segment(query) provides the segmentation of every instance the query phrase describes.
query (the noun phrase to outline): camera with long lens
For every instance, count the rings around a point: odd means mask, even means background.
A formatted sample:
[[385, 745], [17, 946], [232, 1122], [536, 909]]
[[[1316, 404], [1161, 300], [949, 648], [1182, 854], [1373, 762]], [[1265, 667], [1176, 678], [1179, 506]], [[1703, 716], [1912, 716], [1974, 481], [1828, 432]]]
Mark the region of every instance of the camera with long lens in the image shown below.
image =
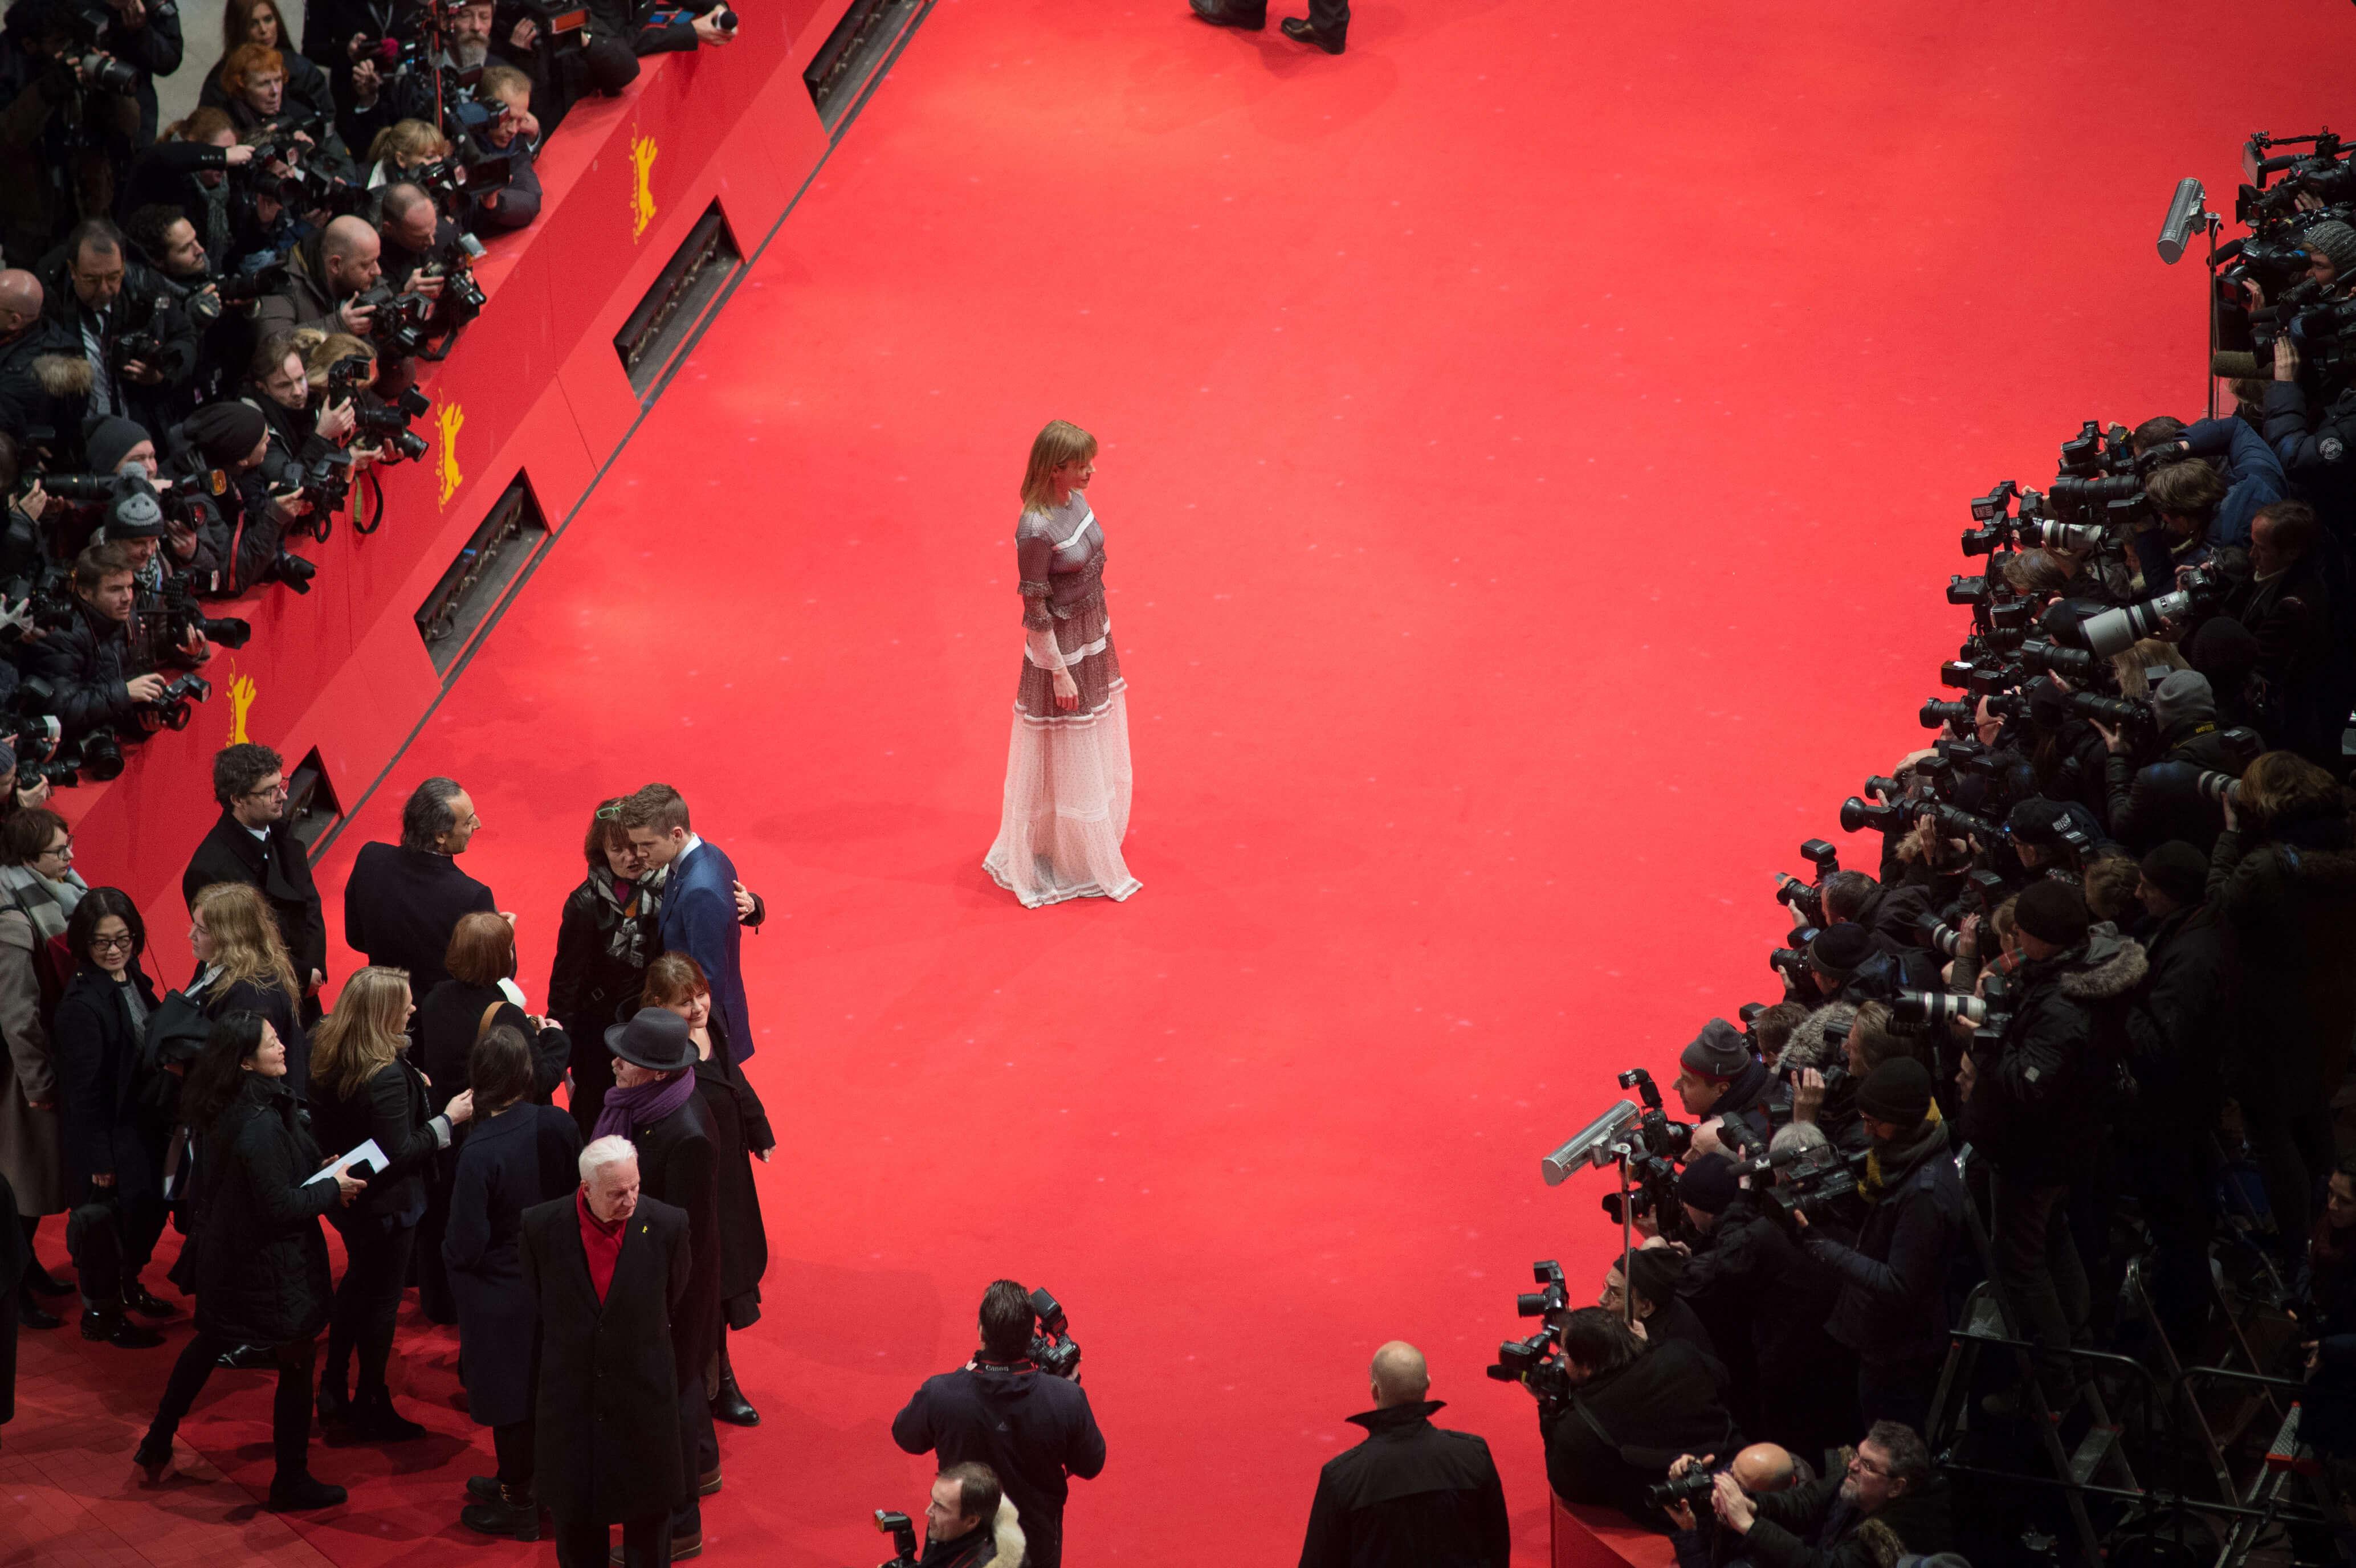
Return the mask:
[[487, 297], [472, 272], [472, 263], [485, 253], [480, 240], [471, 233], [461, 233], [434, 251], [428, 268], [444, 280], [440, 301], [444, 313], [460, 325], [474, 319], [487, 305]]
[[418, 357], [434, 335], [434, 301], [422, 293], [397, 292], [390, 283], [381, 281], [356, 297], [359, 304], [372, 308], [368, 335], [385, 357], [406, 358]]
[[185, 579], [177, 575], [166, 577], [161, 592], [151, 598], [143, 589], [136, 612], [150, 647], [172, 647], [187, 644], [192, 634], [201, 635], [206, 641], [234, 650], [244, 646], [252, 635], [252, 624], [239, 617], [208, 615]]
[[288, 279], [288, 268], [283, 260], [267, 259], [257, 264], [241, 269], [214, 280], [217, 295], [224, 305], [248, 304], [284, 291]]
[[1947, 958], [1957, 957], [1962, 938], [1959, 931], [1946, 923], [1938, 912], [1926, 912], [1917, 917], [1915, 930], [1923, 945]]
[[917, 1541], [915, 1525], [907, 1513], [878, 1509], [873, 1511], [875, 1527], [879, 1532], [892, 1536], [895, 1556], [877, 1568], [916, 1568], [919, 1561]]
[[1795, 928], [1787, 935], [1785, 946], [1771, 950], [1767, 959], [1770, 968], [1783, 978], [1789, 991], [1804, 995], [1810, 994], [1808, 949], [1819, 928], [1804, 926]]
[[[1981, 997], [1903, 990], [1890, 1005], [1892, 1025], [1900, 1029], [1921, 1031], [1963, 1020], [1977, 1028], [1988, 1015], [1989, 1006]], [[1952, 945], [1942, 949], [1953, 955]], [[1925, 921], [1936, 918], [1925, 915]]]
[[1645, 1503], [1650, 1508], [1665, 1510], [1681, 1503], [1692, 1504], [1698, 1508], [1706, 1503], [1715, 1487], [1716, 1474], [1703, 1467], [1696, 1466], [1682, 1476], [1675, 1477], [1649, 1487], [1645, 1494]]
[[2104, 611], [2080, 621], [2074, 635], [2097, 657], [2110, 658], [2132, 646], [2136, 641], [2158, 635], [2165, 621], [2180, 620], [2216, 602], [2225, 591], [2226, 583], [2207, 568], [2195, 568], [2184, 571], [2175, 591], [2145, 602]]
[[16, 578], [0, 586], [0, 598], [12, 603], [23, 601], [33, 629], [47, 633], [65, 630], [74, 624], [80, 602], [71, 590], [70, 569], [59, 562], [44, 562], [36, 576]]
[[1976, 719], [1976, 704], [1972, 701], [1931, 699], [1922, 704], [1918, 716], [1922, 726], [1928, 730], [1948, 725], [1963, 728], [1971, 726]]
[[127, 765], [121, 741], [111, 727], [101, 726], [60, 745], [55, 756], [55, 764], [72, 767], [100, 782], [108, 782], [121, 775]]
[[1040, 1330], [1030, 1339], [1029, 1360], [1041, 1371], [1066, 1379], [1076, 1379], [1082, 1354], [1080, 1346], [1071, 1338], [1066, 1314], [1055, 1298], [1043, 1287], [1031, 1291], [1029, 1301]]
[[1542, 1318], [1544, 1327], [1537, 1333], [1501, 1343], [1496, 1362], [1485, 1369], [1486, 1375], [1495, 1381], [1524, 1383], [1544, 1404], [1566, 1401], [1571, 1392], [1569, 1379], [1559, 1357], [1558, 1332], [1569, 1309], [1564, 1272], [1558, 1262], [1545, 1259], [1533, 1264], [1533, 1278], [1541, 1287], [1538, 1292], [1516, 1295], [1516, 1317]]
[[2024, 667], [2039, 673], [2057, 675], [2074, 681], [2091, 680], [2096, 677], [2099, 662], [2090, 650], [2066, 647], [2046, 639], [2026, 639], [2017, 653]]
[[1813, 1224], [1838, 1218], [1860, 1202], [1858, 1175], [1871, 1151], [1862, 1150], [1846, 1154], [1829, 1146], [1808, 1150], [1766, 1191], [1784, 1217], [1803, 1216]]
[[2151, 709], [2147, 704], [2127, 699], [2109, 697], [2096, 692], [2081, 691], [2070, 693], [2066, 705], [2072, 715], [2094, 720], [2115, 729], [2144, 725], [2151, 720]]

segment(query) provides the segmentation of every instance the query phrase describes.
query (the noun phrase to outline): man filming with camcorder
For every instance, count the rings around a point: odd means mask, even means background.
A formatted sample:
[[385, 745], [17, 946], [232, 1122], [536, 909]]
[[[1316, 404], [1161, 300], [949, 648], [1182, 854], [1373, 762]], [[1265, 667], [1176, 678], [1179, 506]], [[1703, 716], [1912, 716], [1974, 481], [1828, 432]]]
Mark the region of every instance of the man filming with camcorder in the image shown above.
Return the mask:
[[1058, 1568], [1062, 1559], [1062, 1518], [1070, 1476], [1091, 1479], [1104, 1468], [1107, 1446], [1078, 1381], [1079, 1349], [1067, 1333], [1062, 1309], [1045, 1291], [1026, 1292], [1018, 1282], [1001, 1278], [987, 1288], [979, 1311], [980, 1347], [964, 1368], [927, 1379], [893, 1422], [893, 1439], [910, 1454], [936, 1452], [945, 1467], [973, 1461], [989, 1466], [1020, 1509], [1032, 1568]]

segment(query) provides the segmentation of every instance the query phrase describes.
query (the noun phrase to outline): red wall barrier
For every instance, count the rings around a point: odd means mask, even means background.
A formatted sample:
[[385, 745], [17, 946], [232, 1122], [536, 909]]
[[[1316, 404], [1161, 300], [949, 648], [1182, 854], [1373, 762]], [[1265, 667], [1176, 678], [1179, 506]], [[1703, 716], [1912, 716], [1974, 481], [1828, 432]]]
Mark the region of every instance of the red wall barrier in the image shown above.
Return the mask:
[[432, 446], [424, 460], [381, 470], [386, 511], [380, 531], [362, 539], [341, 517], [327, 544], [297, 546], [321, 568], [308, 596], [276, 587], [216, 611], [252, 620], [254, 635], [242, 650], [219, 649], [205, 673], [217, 688], [185, 732], [158, 734], [130, 752], [125, 773], [109, 784], [57, 791], [52, 804], [74, 823], [78, 865], [91, 882], [124, 887], [145, 912], [159, 952], [147, 966], [167, 984], [180, 974], [185, 912], [178, 884], [188, 857], [218, 815], [210, 795], [210, 758], [222, 745], [251, 740], [273, 746], [292, 766], [316, 747], [336, 796], [348, 811], [394, 758], [444, 687], [413, 619], [487, 512], [522, 472], [551, 530], [559, 530], [642, 411], [612, 339], [715, 199], [747, 259], [770, 232], [830, 146], [800, 75], [851, 0], [786, 0], [742, 8], [740, 37], [727, 48], [652, 57], [625, 96], [580, 104], [541, 150], [542, 216], [530, 229], [494, 240], [477, 271], [488, 304], [441, 366], [419, 366], [432, 409], [416, 424]]

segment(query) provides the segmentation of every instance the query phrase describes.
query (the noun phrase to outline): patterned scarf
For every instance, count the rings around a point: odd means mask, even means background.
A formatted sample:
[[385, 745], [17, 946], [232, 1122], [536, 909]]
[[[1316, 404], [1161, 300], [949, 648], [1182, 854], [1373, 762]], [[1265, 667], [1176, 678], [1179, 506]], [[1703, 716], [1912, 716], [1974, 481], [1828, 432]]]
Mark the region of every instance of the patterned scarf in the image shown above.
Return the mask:
[[643, 971], [650, 961], [647, 951], [648, 933], [653, 927], [659, 905], [660, 871], [634, 882], [624, 881], [605, 868], [593, 870], [588, 880], [598, 901], [611, 912], [606, 933], [607, 955], [637, 971]]
[[9, 899], [27, 915], [41, 940], [63, 935], [75, 907], [89, 889], [77, 873], [70, 870], [63, 880], [51, 880], [34, 871], [30, 866], [0, 867], [0, 888], [5, 888]]
[[627, 1088], [616, 1087], [607, 1090], [592, 1135], [593, 1139], [611, 1136], [632, 1137], [635, 1128], [652, 1125], [680, 1108], [696, 1091], [696, 1080], [691, 1068], [682, 1070], [667, 1078], [647, 1082]]

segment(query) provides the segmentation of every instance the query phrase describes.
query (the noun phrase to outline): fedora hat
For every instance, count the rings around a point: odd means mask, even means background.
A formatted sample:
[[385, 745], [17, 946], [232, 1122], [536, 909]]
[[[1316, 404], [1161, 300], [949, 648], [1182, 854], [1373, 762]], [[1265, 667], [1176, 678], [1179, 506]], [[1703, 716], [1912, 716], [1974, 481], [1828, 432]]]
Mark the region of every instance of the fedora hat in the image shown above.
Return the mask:
[[645, 1008], [624, 1023], [608, 1028], [604, 1034], [607, 1049], [615, 1057], [648, 1070], [668, 1072], [691, 1068], [697, 1059], [687, 1021], [677, 1014], [660, 1008]]

